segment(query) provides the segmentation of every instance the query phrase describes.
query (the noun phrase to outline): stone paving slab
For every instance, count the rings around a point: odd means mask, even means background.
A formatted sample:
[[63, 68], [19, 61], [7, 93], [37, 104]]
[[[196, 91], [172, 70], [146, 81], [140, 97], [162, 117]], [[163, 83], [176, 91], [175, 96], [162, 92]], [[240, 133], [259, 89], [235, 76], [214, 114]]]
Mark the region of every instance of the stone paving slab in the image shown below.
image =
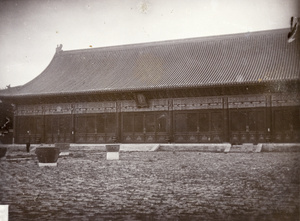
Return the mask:
[[265, 152], [260, 154], [254, 153], [238, 153], [232, 154], [201, 152], [173, 152], [169, 151], [147, 152], [126, 152], [120, 153], [120, 161], [107, 161], [105, 152], [86, 151], [85, 154], [59, 158], [57, 167], [38, 167], [36, 159], [14, 162], [0, 159], [0, 204], [9, 206], [9, 212], [10, 220], [157, 220], [281, 220], [299, 220], [300, 152], [271, 153]]

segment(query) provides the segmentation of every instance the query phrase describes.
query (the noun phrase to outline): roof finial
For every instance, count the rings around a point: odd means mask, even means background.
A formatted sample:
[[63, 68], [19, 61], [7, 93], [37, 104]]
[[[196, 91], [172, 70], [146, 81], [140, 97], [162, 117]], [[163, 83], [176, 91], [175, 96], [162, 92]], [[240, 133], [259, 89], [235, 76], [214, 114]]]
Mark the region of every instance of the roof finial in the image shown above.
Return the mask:
[[57, 45], [56, 52], [56, 53], [60, 53], [58, 52], [62, 51], [62, 49], [63, 45], [61, 44], [59, 45]]
[[296, 37], [297, 30], [300, 23], [300, 17], [291, 17], [290, 26], [291, 24], [291, 30], [288, 34], [288, 43], [290, 43], [294, 41]]

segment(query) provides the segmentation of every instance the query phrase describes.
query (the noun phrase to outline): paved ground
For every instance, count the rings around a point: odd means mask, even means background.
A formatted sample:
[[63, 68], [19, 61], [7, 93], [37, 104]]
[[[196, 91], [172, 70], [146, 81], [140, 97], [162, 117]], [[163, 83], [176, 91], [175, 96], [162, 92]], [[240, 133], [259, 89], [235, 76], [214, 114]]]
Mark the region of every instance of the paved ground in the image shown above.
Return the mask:
[[88, 151], [82, 152], [73, 152], [71, 156], [58, 159], [58, 167], [38, 167], [36, 158], [30, 153], [27, 159], [19, 160], [15, 159], [0, 159], [0, 204], [9, 204], [9, 220], [136, 220], [295, 220], [299, 220], [299, 188], [300, 152], [278, 153], [230, 153], [176, 152], [125, 152], [120, 154], [120, 161], [106, 161], [104, 152]]

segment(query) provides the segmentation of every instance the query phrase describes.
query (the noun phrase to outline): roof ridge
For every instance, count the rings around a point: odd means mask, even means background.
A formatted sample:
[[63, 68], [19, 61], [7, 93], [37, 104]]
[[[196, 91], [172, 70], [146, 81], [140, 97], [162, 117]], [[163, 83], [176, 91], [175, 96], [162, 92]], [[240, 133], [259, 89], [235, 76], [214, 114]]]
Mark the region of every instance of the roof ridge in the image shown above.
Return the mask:
[[290, 29], [286, 28], [281, 28], [283, 29], [274, 29], [258, 31], [250, 32], [244, 32], [231, 34], [217, 35], [207, 36], [195, 37], [179, 39], [173, 39], [158, 41], [148, 42], [136, 43], [121, 45], [114, 45], [101, 47], [89, 48], [78, 49], [70, 50], [63, 50], [58, 54], [72, 54], [80, 52], [86, 53], [84, 52], [107, 51], [121, 51], [136, 48], [155, 47], [162, 46], [160, 45], [166, 46], [172, 44], [180, 44], [192, 42], [201, 42], [210, 41], [208, 42], [219, 40], [225, 40], [229, 38], [238, 38], [242, 37], [249, 36], [253, 37], [258, 35], [275, 34], [279, 32], [288, 33], [286, 32]]

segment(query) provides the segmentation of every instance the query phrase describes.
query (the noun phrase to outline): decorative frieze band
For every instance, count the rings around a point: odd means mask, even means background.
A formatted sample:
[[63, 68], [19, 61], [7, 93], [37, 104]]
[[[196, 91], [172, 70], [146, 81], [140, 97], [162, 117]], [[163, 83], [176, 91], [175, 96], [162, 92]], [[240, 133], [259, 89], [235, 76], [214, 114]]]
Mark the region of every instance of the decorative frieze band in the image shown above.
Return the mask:
[[148, 107], [140, 107], [142, 108], [137, 107], [136, 102], [132, 100], [121, 101], [120, 103], [121, 105], [121, 112], [132, 112], [151, 111], [164, 111], [168, 110], [169, 106], [168, 100], [166, 99], [153, 99], [148, 101]]
[[184, 110], [203, 109], [221, 109], [222, 107], [222, 98], [220, 97], [198, 97], [200, 98], [195, 97], [193, 98], [175, 98], [173, 101], [173, 109], [176, 110]]
[[116, 112], [116, 102], [88, 102], [84, 103], [78, 103], [74, 105], [74, 113], [78, 114], [83, 113], [103, 113], [112, 112]]
[[18, 105], [16, 110], [15, 112], [16, 116], [20, 116], [33, 115], [43, 115], [43, 107], [40, 105]]
[[73, 104], [69, 103], [65, 103], [36, 105], [18, 105], [15, 112], [17, 116], [44, 115], [74, 114], [93, 113], [103, 113], [126, 112], [160, 111], [183, 110], [212, 109], [243, 108], [281, 106], [300, 106], [300, 95], [296, 94], [273, 94], [271, 95], [251, 95], [229, 96], [228, 99], [225, 97], [200, 97], [184, 98], [154, 99], [148, 100], [148, 107], [138, 107], [135, 100], [131, 100], [99, 102], [85, 102]]
[[24, 116], [39, 115], [43, 115], [56, 114], [54, 115], [63, 114], [71, 114], [72, 112], [72, 108], [71, 104], [59, 103], [60, 104], [56, 104], [30, 105], [20, 105], [17, 107], [16, 114], [18, 116]]
[[116, 112], [116, 102], [87, 102], [85, 103], [79, 103], [72, 105], [74, 104], [68, 103], [49, 104], [37, 105], [19, 105], [16, 112], [18, 117], [19, 116], [42, 115], [51, 115], [68, 114], [77, 113], [75, 114], [86, 113], [99, 113]]
[[276, 107], [277, 106], [299, 106], [300, 104], [300, 95], [298, 94], [273, 94], [271, 100], [272, 102], [272, 106]]
[[266, 97], [263, 95], [254, 95], [250, 96], [248, 95], [245, 95], [241, 96], [234, 96], [228, 97], [228, 107], [231, 108], [243, 108], [260, 107], [265, 107], [266, 105]]
[[47, 104], [43, 106], [44, 108], [44, 114], [47, 115], [56, 114], [54, 115], [61, 114], [71, 114], [72, 112], [72, 105], [68, 103], [62, 103], [60, 104]]

